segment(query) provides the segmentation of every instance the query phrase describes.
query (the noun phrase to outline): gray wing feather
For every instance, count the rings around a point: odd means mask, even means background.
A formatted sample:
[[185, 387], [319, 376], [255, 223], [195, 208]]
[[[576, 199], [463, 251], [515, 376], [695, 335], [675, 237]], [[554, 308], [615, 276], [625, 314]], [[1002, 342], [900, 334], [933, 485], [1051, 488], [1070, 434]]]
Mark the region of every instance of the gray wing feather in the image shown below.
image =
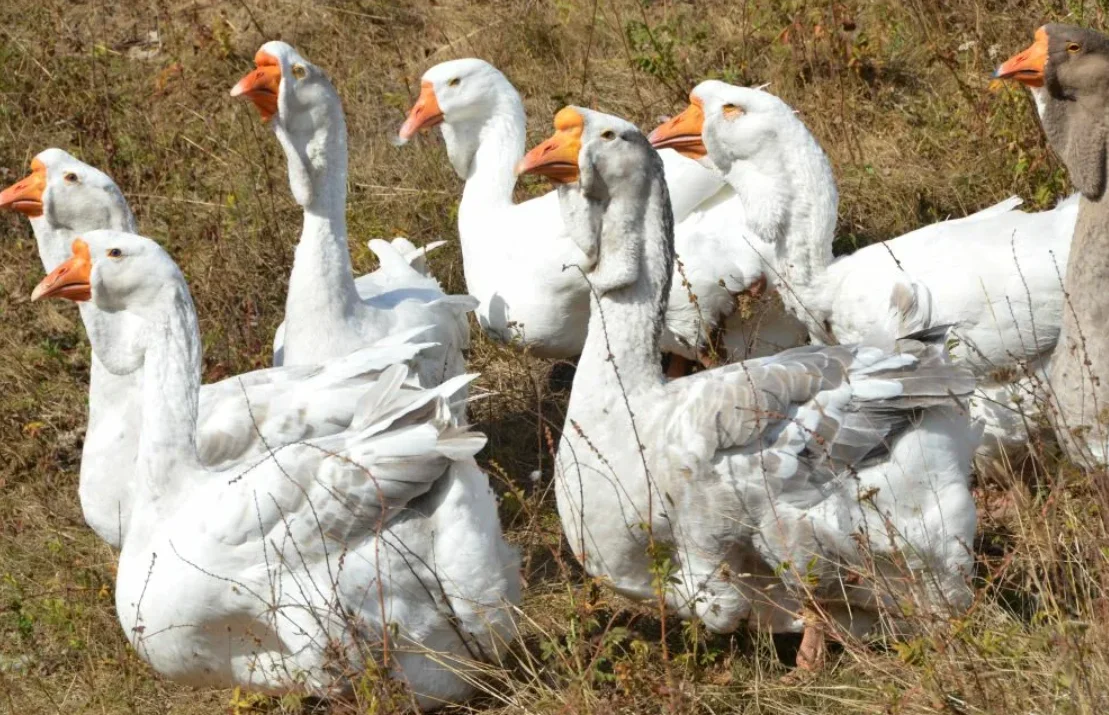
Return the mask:
[[664, 418], [670, 422], [667, 432], [684, 444], [704, 444], [706, 461], [731, 461], [728, 471], [760, 471], [769, 489], [783, 499], [797, 503], [810, 503], [823, 497], [825, 483], [886, 454], [893, 439], [914, 423], [925, 410], [954, 404], [954, 399], [971, 394], [975, 383], [969, 370], [948, 363], [941, 347], [910, 340], [897, 342], [893, 351], [863, 346], [807, 346], [705, 372], [667, 384], [668, 398], [677, 402]]

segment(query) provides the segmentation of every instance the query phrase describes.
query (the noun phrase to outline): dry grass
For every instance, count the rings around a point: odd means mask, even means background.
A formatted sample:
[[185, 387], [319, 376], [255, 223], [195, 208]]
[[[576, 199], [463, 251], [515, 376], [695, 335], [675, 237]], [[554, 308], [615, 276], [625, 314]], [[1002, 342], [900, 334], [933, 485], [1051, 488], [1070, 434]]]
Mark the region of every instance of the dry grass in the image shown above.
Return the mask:
[[[502, 68], [527, 98], [533, 139], [546, 134], [554, 110], [570, 101], [619, 113], [648, 128], [677, 108], [696, 80], [713, 75], [737, 83], [765, 83], [795, 106], [832, 156], [843, 197], [838, 249], [847, 250], [949, 215], [960, 215], [1016, 193], [1043, 207], [1066, 191], [1065, 176], [1046, 149], [1027, 98], [1017, 90], [988, 91], [991, 66], [1027, 43], [1033, 28], [1048, 18], [1104, 27], [1105, 0], [704, 0], [700, 1], [570, 0], [533, 1], [260, 0], [110, 3], [42, 0], [0, 5], [0, 182], [21, 177], [31, 156], [48, 145], [62, 146], [114, 176], [134, 205], [142, 232], [162, 241], [186, 271], [200, 312], [209, 379], [267, 364], [301, 216], [288, 193], [280, 150], [249, 108], [226, 95], [264, 39], [286, 39], [330, 73], [345, 101], [351, 136], [351, 236], [452, 237], [459, 185], [436, 139], [398, 150], [389, 144], [425, 68], [443, 59], [480, 55]], [[782, 685], [791, 644], [758, 638], [706, 639], [692, 626], [660, 633], [658, 618], [591, 585], [564, 553], [550, 499], [549, 429], [557, 434], [566, 395], [549, 393], [549, 366], [478, 339], [473, 361], [494, 396], [475, 405], [472, 419], [492, 437], [482, 458], [497, 479], [508, 535], [524, 549], [528, 585], [523, 640], [512, 661], [489, 677], [490, 696], [473, 705], [491, 712], [1095, 713], [1108, 711], [1109, 539], [1089, 480], [1044, 456], [1019, 477], [1005, 473], [991, 491], [1013, 493], [1017, 504], [1001, 520], [982, 524], [980, 598], [969, 615], [952, 624], [920, 624], [920, 634], [902, 643], [846, 644], [828, 672], [801, 685]], [[27, 298], [42, 271], [25, 221], [4, 216], [6, 237], [0, 243], [0, 707], [14, 713], [308, 711], [306, 703], [261, 701], [223, 691], [199, 692], [157, 679], [130, 651], [116, 622], [112, 596], [114, 554], [83, 525], [76, 490], [89, 357], [75, 310], [65, 305], [29, 305]], [[447, 289], [465, 290], [456, 246], [437, 254], [432, 265]], [[392, 712], [368, 690], [356, 705], [364, 712]], [[351, 245], [358, 272], [372, 268], [363, 240]]]

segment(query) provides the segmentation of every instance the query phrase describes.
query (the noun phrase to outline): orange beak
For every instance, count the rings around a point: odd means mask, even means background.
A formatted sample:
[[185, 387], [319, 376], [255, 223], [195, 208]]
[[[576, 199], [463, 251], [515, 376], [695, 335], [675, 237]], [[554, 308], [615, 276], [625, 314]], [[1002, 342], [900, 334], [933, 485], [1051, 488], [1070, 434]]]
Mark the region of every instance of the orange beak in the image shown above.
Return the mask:
[[78, 237], [73, 241], [71, 249], [73, 255], [53, 270], [37, 285], [32, 294], [31, 300], [36, 301], [43, 298], [57, 297], [77, 301], [86, 301], [91, 299], [91, 279], [92, 261], [88, 244]]
[[708, 153], [702, 139], [704, 120], [703, 104], [699, 98], [690, 95], [690, 105], [683, 112], [656, 128], [647, 138], [656, 149], [670, 148], [689, 158], [699, 159]]
[[1044, 76], [1048, 55], [1049, 38], [1045, 30], [1041, 28], [1036, 31], [1033, 44], [1023, 51], [1009, 59], [996, 70], [995, 77], [1002, 79], [1009, 79], [1017, 81], [1030, 87], [1042, 87], [1044, 83]]
[[400, 138], [404, 141], [408, 141], [420, 130], [433, 127], [444, 121], [444, 115], [438, 103], [432, 84], [424, 80], [421, 84], [421, 92], [416, 102], [412, 107], [398, 133]]
[[31, 163], [31, 174], [4, 190], [0, 194], [0, 208], [14, 210], [30, 218], [42, 216], [44, 210], [43, 203], [43, 196], [46, 186], [46, 167], [37, 159], [33, 159]]
[[517, 175], [532, 174], [544, 176], [556, 183], [570, 183], [578, 180], [579, 174], [578, 157], [581, 149], [584, 126], [584, 117], [570, 106], [559, 111], [554, 120], [555, 133], [549, 138], [529, 151], [514, 168]]
[[245, 76], [232, 88], [230, 93], [232, 97], [245, 96], [252, 101], [259, 112], [263, 121], [268, 121], [278, 112], [278, 101], [281, 79], [281, 70], [277, 59], [261, 50], [255, 56], [256, 69]]

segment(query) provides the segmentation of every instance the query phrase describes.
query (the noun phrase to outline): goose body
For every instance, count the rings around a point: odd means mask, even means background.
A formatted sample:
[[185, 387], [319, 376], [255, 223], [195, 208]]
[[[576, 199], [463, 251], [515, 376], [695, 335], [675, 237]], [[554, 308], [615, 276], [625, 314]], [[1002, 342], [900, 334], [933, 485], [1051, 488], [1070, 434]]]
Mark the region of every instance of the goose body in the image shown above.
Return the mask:
[[391, 345], [363, 349], [362, 376], [371, 382], [346, 429], [324, 437], [309, 436], [257, 457], [224, 461], [217, 469], [204, 466], [196, 448], [200, 341], [188, 288], [173, 261], [153, 241], [117, 231], [94, 231], [74, 243], [74, 256], [45, 278], [34, 297], [70, 296], [77, 285], [100, 307], [129, 313], [143, 331], [99, 336], [98, 344], [120, 339], [130, 344], [106, 359], [117, 371], [143, 361], [140, 407], [142, 427], [134, 470], [134, 511], [120, 556], [115, 596], [120, 625], [139, 656], [165, 677], [196, 686], [238, 686], [269, 693], [342, 694], [359, 674], [380, 664], [410, 685], [425, 710], [466, 698], [473, 688], [461, 671], [467, 662], [489, 658], [511, 637], [508, 607], [519, 598], [518, 560], [501, 536], [493, 493], [471, 456], [483, 446], [485, 437], [455, 426], [448, 402], [470, 378], [462, 375], [431, 390], [414, 385], [403, 362], [429, 346], [398, 337]]
[[[216, 469], [225, 462], [245, 459], [303, 438], [336, 433], [349, 425], [361, 395], [373, 384], [363, 375], [382, 359], [369, 354], [358, 354], [321, 366], [306, 366], [261, 370], [201, 386], [199, 394], [197, 448], [202, 463]], [[129, 527], [135, 484], [133, 478], [141, 431], [140, 402], [143, 366], [116, 374], [106, 368], [100, 355], [111, 355], [121, 341], [98, 345], [97, 338], [106, 334], [121, 335], [135, 326], [124, 313], [105, 311], [88, 301], [78, 304], [92, 347], [87, 425], [80, 466], [79, 495], [85, 522], [107, 543], [118, 548]], [[110, 177], [59, 149], [48, 149], [35, 156], [31, 175], [0, 193], [0, 206], [25, 213], [31, 223], [44, 269], [50, 273], [67, 258], [73, 239], [95, 229], [134, 230], [134, 218], [122, 193]]]
[[979, 385], [969, 404], [973, 415], [983, 421], [986, 435], [979, 453], [990, 459], [1005, 460], [1022, 455], [1039, 426], [1042, 402], [1037, 398], [1063, 325], [1065, 302], [1062, 277], [1067, 263], [1078, 209], [1077, 197], [1071, 197], [1049, 211], [1029, 213], [1016, 210], [992, 211], [930, 225], [880, 244], [874, 244], [833, 262], [819, 284], [822, 296], [814, 302], [838, 341], [863, 340], [890, 303], [881, 296], [892, 296], [895, 303], [890, 329], [897, 334], [907, 334], [936, 325], [951, 325], [951, 355], [974, 371]]
[[[404, 142], [422, 128], [440, 126], [454, 171], [466, 182], [459, 207], [459, 230], [468, 290], [481, 301], [477, 312], [483, 329], [498, 340], [517, 342], [541, 357], [565, 358], [579, 355], [584, 341], [589, 312], [588, 288], [579, 270], [584, 258], [564, 228], [554, 192], [519, 203], [513, 201], [514, 167], [524, 152], [525, 118], [521, 97], [504, 75], [483, 60], [467, 59], [441, 63], [423, 74], [421, 95], [399, 133]], [[663, 350], [692, 360], [715, 347], [724, 347], [730, 357], [771, 353], [784, 346], [764, 344], [753, 326], [765, 325], [767, 334], [793, 345], [804, 337], [803, 327], [783, 312], [759, 310], [756, 321], [736, 310], [738, 297], [766, 274], [756, 243], [735, 235], [743, 219], [742, 210], [721, 178], [696, 162], [666, 150], [663, 164], [673, 188], [672, 209], [681, 222], [675, 239], [683, 274], [675, 274]], [[728, 335], [720, 346], [712, 346], [717, 331]]]
[[[389, 292], [362, 297], [351, 271], [345, 220], [347, 165], [346, 128], [341, 103], [331, 83], [320, 69], [310, 64], [285, 42], [268, 42], [256, 53], [256, 68], [233, 88], [232, 95], [250, 97], [265, 121], [270, 122], [287, 157], [290, 185], [295, 199], [304, 209], [304, 221], [290, 279], [285, 318], [275, 350], [275, 364], [290, 365], [314, 364], [345, 355], [396, 331], [418, 326], [428, 326], [427, 339], [436, 344], [417, 357], [417, 374], [422, 384], [432, 386], [464, 372], [463, 350], [469, 346], [469, 334], [465, 314], [478, 304], [471, 296], [446, 296], [435, 281], [409, 265], [396, 246], [381, 240], [370, 246], [387, 269]], [[384, 286], [364, 284], [365, 290]]]
[[981, 389], [971, 402], [972, 414], [984, 422], [987, 435], [980, 452], [991, 459], [1026, 448], [1029, 424], [1037, 422], [1031, 386], [1059, 338], [1065, 302], [1059, 268], [1067, 262], [1078, 204], [1071, 198], [1050, 211], [1027, 213], [1016, 210], [1020, 200], [1010, 199], [968, 217], [937, 223], [832, 260], [829, 247], [835, 224], [835, 186], [830, 164], [816, 140], [788, 105], [767, 92], [707, 80], [692, 91], [703, 117], [690, 141], [699, 139], [759, 225], [769, 221], [758, 216], [769, 205], [758, 197], [776, 193], [797, 197], [781, 203], [793, 213], [777, 237], [778, 287], [789, 310], [806, 324], [814, 342], [829, 344], [860, 342], [877, 332], [902, 335], [940, 326], [951, 326], [952, 356], [973, 370]]
[[585, 349], [579, 361], [556, 461], [556, 491], [560, 518], [572, 550], [590, 574], [607, 579], [617, 591], [636, 599], [654, 599], [659, 559], [667, 559], [673, 571], [665, 600], [681, 617], [699, 617], [712, 632], [728, 632], [746, 624], [788, 631], [805, 630], [805, 601], [812, 600], [855, 633], [869, 629], [894, 596], [867, 577], [869, 558], [899, 597], [911, 594], [930, 609], [963, 608], [969, 603], [975, 509], [968, 487], [970, 460], [980, 435], [951, 396], [969, 395], [974, 385], [969, 371], [946, 363], [942, 349], [911, 341], [881, 346], [801, 347], [666, 382], [653, 355], [660, 339], [673, 257], [671, 216], [660, 162], [644, 136], [623, 120], [578, 108], [566, 108], [558, 118], [577, 134], [561, 131], [524, 158], [526, 170], [544, 174], [555, 145], [579, 156], [580, 182], [560, 188], [565, 219], [586, 252], [598, 255], [589, 275], [594, 299]]
[[1078, 209], [1077, 197], [1069, 198], [1050, 211], [1031, 213], [1014, 210], [996, 212], [986, 209], [984, 213], [933, 224], [879, 244], [873, 244], [831, 263], [819, 284], [821, 295], [816, 301], [818, 315], [829, 324], [835, 339], [848, 342], [863, 339], [889, 304], [888, 299], [897, 285], [914, 284], [923, 287], [915, 305], [906, 305], [901, 312], [904, 334], [934, 325], [951, 324], [957, 341], [952, 353], [984, 378], [1024, 362], [1034, 366], [1050, 353], [1058, 340], [1064, 305], [1062, 281]]

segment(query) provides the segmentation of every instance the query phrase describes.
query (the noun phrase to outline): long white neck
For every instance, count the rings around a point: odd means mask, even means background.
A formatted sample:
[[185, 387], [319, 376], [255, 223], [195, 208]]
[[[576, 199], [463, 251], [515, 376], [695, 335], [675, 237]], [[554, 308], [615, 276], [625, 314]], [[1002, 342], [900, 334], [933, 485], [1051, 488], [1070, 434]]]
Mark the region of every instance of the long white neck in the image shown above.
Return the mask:
[[68, 258], [70, 254], [72, 241], [76, 234], [71, 230], [53, 227], [44, 215], [29, 219], [36, 241], [39, 253], [44, 269], [48, 273]]
[[316, 363], [319, 350], [327, 355], [327, 336], [342, 335], [343, 326], [360, 305], [353, 278], [348, 245], [345, 215], [347, 171], [347, 151], [345, 123], [340, 109], [329, 114], [327, 125], [318, 129], [304, 145], [308, 150], [297, 149], [300, 144], [279, 136], [288, 158], [291, 189], [304, 210], [302, 231], [291, 273], [286, 305], [285, 365]]
[[138, 500], [151, 506], [156, 513], [170, 508], [174, 497], [182, 486], [178, 477], [182, 470], [200, 469], [196, 448], [196, 434], [201, 371], [201, 346], [195, 310], [187, 289], [181, 281], [167, 283], [158, 297], [159, 310], [150, 312], [153, 317], [145, 321], [143, 338], [145, 353], [141, 400], [142, 425], [138, 457], [136, 461]]
[[724, 176], [742, 200], [751, 228], [764, 238], [776, 243], [777, 275], [771, 276], [787, 308], [815, 334], [823, 334], [822, 306], [817, 305], [817, 282], [832, 260], [832, 247], [838, 207], [838, 195], [831, 167], [823, 150], [802, 124], [792, 122], [779, 128], [779, 150], [765, 149], [749, 159], [733, 162]]
[[[513, 191], [516, 181], [514, 170], [516, 164], [524, 154], [526, 123], [522, 101], [514, 89], [506, 86], [497, 97], [488, 116], [481, 120], [460, 121], [457, 125], [443, 125], [443, 134], [453, 166], [466, 183], [459, 208], [460, 228], [493, 208], [509, 207], [513, 202]], [[460, 238], [466, 242], [466, 232]]]
[[[596, 289], [592, 292], [590, 318], [587, 336], [576, 372], [568, 416], [572, 418], [576, 400], [593, 401], [600, 395], [624, 394], [632, 396], [663, 384], [664, 380], [660, 359], [660, 340], [672, 272], [674, 252], [669, 200], [663, 182], [659, 176], [652, 181], [647, 195], [614, 196], [608, 203], [601, 228], [601, 246], [626, 246], [639, 243], [643, 249], [636, 254], [635, 279], [630, 284], [598, 294]], [[601, 273], [612, 256], [603, 249], [593, 276]]]

